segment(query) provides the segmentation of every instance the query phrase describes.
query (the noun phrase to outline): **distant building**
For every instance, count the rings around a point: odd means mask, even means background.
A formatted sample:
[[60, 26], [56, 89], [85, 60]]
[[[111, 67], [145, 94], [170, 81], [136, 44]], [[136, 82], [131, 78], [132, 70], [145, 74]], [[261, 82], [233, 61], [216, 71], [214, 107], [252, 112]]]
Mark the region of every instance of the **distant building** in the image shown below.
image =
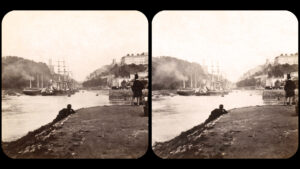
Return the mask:
[[[144, 72], [139, 72], [137, 73], [140, 80], [141, 79], [147, 79], [148, 77], [148, 72], [146, 71]], [[135, 77], [135, 72], [134, 74], [130, 74], [130, 79], [134, 79]]]
[[288, 64], [292, 65], [294, 64], [298, 64], [298, 53], [294, 53], [296, 54], [289, 54], [291, 55], [285, 54], [284, 55], [282, 54], [279, 56], [275, 57], [274, 62], [275, 65], [282, 64]]
[[286, 80], [285, 79], [281, 77], [276, 77], [278, 78], [274, 77], [270, 77], [266, 79], [265, 86], [270, 87], [275, 87], [276, 80], [277, 81], [281, 82], [280, 83], [280, 84], [284, 84], [282, 83]]
[[134, 64], [138, 65], [142, 64], [143, 65], [148, 64], [148, 53], [144, 52], [144, 53], [133, 55], [135, 54], [127, 54], [127, 55], [122, 57], [121, 60], [121, 65], [128, 64]]
[[128, 82], [130, 81], [130, 78], [128, 77], [119, 77], [112, 79], [111, 86], [112, 87], [120, 87], [123, 85], [121, 85], [123, 81]]
[[268, 79], [268, 75], [264, 74], [263, 75], [259, 75], [254, 77], [254, 79], [261, 81], [259, 82], [264, 82]]
[[[291, 72], [290, 75], [292, 80], [297, 79], [298, 79], [298, 71], [296, 72]], [[284, 79], [287, 79], [287, 74], [284, 74]]]

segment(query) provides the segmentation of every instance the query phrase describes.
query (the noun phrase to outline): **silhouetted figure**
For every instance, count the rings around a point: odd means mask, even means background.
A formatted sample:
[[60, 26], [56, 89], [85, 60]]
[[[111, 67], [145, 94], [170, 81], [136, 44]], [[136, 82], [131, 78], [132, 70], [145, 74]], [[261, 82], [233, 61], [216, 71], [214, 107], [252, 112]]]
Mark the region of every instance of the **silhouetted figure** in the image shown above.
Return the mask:
[[76, 112], [71, 108], [71, 104], [69, 104], [68, 103], [67, 108], [65, 108], [59, 111], [59, 113], [55, 119], [54, 119], [52, 123], [58, 122], [59, 121], [65, 118], [71, 114], [73, 114]]
[[285, 103], [283, 103], [289, 105], [293, 103], [294, 105], [295, 101], [294, 99], [295, 95], [295, 94], [294, 90], [296, 89], [296, 85], [295, 84], [291, 79], [290, 74], [287, 74], [287, 80], [284, 87], [285, 93]]
[[229, 113], [224, 109], [222, 104], [220, 104], [218, 109], [214, 109], [211, 113], [209, 117], [205, 122], [206, 123], [210, 122], [210, 121], [214, 120], [224, 114], [225, 114]]
[[137, 100], [137, 105], [141, 105], [140, 104], [142, 100], [142, 90], [144, 87], [143, 83], [142, 82], [138, 80], [138, 74], [135, 74], [135, 79], [132, 87], [133, 95], [133, 105], [134, 103], [135, 97]]
[[121, 87], [122, 89], [126, 89], [126, 81], [124, 79], [121, 83]]
[[279, 80], [276, 80], [274, 85], [276, 86], [273, 88], [277, 89], [280, 89], [280, 86], [281, 84]]

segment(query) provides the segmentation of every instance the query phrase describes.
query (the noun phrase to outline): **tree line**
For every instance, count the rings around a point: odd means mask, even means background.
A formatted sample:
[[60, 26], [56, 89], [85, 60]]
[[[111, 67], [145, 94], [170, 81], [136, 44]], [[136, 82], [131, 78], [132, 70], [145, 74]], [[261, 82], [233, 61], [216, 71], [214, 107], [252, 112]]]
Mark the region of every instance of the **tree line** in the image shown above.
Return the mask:
[[114, 75], [114, 77], [130, 77], [130, 74], [134, 74], [138, 72], [143, 72], [147, 70], [147, 65], [140, 65], [132, 64], [126, 65], [128, 64], [121, 65], [115, 64], [99, 74], [93, 77], [88, 79], [82, 83], [83, 87], [90, 87], [103, 86], [107, 86], [107, 78], [102, 78], [108, 75]]
[[154, 90], [171, 89], [171, 90], [181, 88], [183, 85], [183, 81], [185, 81], [187, 88], [190, 84], [192, 79], [192, 81], [193, 85], [194, 84], [196, 78], [197, 84], [201, 83], [201, 79], [208, 79], [208, 76], [201, 65], [197, 63], [193, 63], [183, 60], [172, 57], [166, 56], [163, 56], [159, 57], [153, 57], [152, 60], [152, 89]]
[[37, 82], [37, 76], [39, 76], [39, 80], [41, 83], [41, 76], [43, 76], [44, 85], [47, 85], [51, 76], [50, 70], [46, 64], [41, 62], [37, 62], [19, 57], [15, 56], [4, 56], [6, 57], [2, 57], [2, 88], [7, 89], [21, 89], [27, 87], [29, 87], [29, 81], [31, 78], [33, 87]]
[[274, 77], [277, 78], [283, 78], [285, 74], [287, 74], [293, 72], [298, 72], [298, 65], [296, 64], [291, 65], [287, 64], [271, 65], [270, 63], [268, 66], [264, 67], [265, 68], [261, 71], [259, 71], [247, 78], [237, 82], [237, 84], [236, 82], [237, 87], [256, 86], [263, 86], [262, 82], [260, 80], [253, 78], [260, 75], [267, 75], [268, 78]]

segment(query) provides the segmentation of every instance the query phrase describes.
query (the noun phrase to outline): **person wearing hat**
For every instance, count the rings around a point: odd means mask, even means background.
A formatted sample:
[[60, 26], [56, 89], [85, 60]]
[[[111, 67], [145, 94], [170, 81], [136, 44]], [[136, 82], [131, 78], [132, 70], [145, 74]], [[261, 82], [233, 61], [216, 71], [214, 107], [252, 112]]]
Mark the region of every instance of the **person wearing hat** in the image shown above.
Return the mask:
[[137, 105], [140, 105], [142, 100], [142, 91], [144, 87], [144, 86], [141, 81], [138, 80], [138, 75], [136, 72], [135, 77], [135, 78], [132, 88], [133, 94], [133, 98], [132, 103], [134, 106], [134, 101], [136, 97], [137, 100]]
[[284, 105], [289, 105], [294, 104], [295, 91], [294, 90], [296, 89], [296, 85], [295, 84], [291, 79], [291, 78], [290, 74], [287, 74], [287, 78], [284, 88], [285, 94], [285, 98]]

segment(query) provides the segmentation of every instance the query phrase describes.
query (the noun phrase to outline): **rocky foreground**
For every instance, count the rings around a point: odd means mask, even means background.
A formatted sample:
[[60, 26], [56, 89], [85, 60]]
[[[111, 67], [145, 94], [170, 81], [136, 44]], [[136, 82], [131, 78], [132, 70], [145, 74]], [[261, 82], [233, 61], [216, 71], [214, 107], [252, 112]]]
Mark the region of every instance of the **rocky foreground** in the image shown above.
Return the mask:
[[94, 107], [77, 110], [76, 113], [69, 116], [54, 124], [50, 123], [40, 128], [13, 142], [2, 142], [2, 148], [4, 153], [11, 158], [138, 158], [144, 155], [147, 150], [148, 144], [148, 117], [144, 116], [143, 106], [103, 106], [101, 107]]
[[245, 158], [290, 158], [295, 154], [298, 148], [298, 117], [295, 113], [295, 106], [289, 106], [272, 105], [268, 106], [260, 106], [235, 109], [230, 110], [228, 114], [223, 115], [215, 120], [211, 121], [206, 124], [201, 124], [183, 133], [171, 140], [165, 142], [154, 144], [153, 149], [156, 155], [162, 158], [169, 158], [173, 159], [180, 158]]

